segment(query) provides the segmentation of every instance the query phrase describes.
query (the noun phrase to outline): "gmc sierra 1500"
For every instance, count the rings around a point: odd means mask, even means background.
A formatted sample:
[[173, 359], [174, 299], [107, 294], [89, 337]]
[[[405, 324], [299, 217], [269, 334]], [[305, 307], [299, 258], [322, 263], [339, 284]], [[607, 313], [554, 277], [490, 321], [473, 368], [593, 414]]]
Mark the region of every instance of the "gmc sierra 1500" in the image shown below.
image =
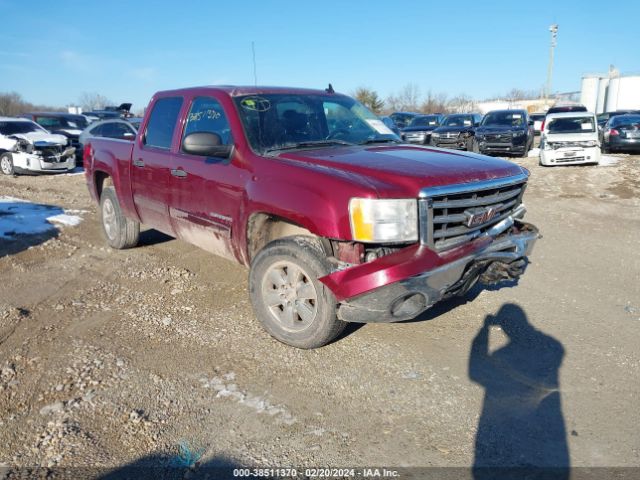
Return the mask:
[[316, 348], [333, 340], [348, 322], [394, 322], [413, 318], [440, 300], [467, 292], [478, 280], [486, 285], [521, 276], [538, 235], [537, 228], [520, 220], [525, 212], [522, 199], [529, 172], [512, 163], [476, 154], [403, 144], [378, 118], [352, 98], [329, 91], [287, 88], [226, 86], [193, 88], [156, 93], [151, 102], [134, 141], [99, 138], [90, 139], [85, 147], [84, 164], [89, 192], [100, 205], [101, 219], [107, 242], [114, 248], [135, 247], [142, 223], [250, 267], [249, 291], [256, 314], [268, 332], [282, 342], [301, 348]]

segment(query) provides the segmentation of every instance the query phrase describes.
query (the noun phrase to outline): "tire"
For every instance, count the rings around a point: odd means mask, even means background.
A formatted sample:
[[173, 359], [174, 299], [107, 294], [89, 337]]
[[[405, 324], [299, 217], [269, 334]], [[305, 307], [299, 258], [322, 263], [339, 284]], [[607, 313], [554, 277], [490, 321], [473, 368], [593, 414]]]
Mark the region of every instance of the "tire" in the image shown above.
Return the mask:
[[331, 342], [344, 330], [346, 323], [337, 318], [337, 301], [331, 292], [317, 279], [331, 272], [329, 263], [320, 243], [312, 237], [296, 236], [273, 241], [263, 248], [252, 262], [249, 277], [249, 292], [255, 313], [267, 332], [282, 343], [302, 349], [311, 349], [323, 346]]
[[0, 171], [5, 175], [11, 176], [15, 174], [12, 156], [10, 153], [3, 153], [0, 157]]
[[605, 154], [607, 154], [611, 153], [611, 151], [610, 147], [604, 144], [602, 144], [601, 148], [601, 152]]
[[135, 247], [138, 244], [140, 231], [140, 223], [136, 221], [126, 218], [122, 213], [114, 187], [105, 187], [100, 198], [100, 218], [103, 232], [109, 246], [115, 249], [123, 249]]
[[468, 146], [467, 150], [471, 151], [471, 152], [479, 154], [481, 153], [478, 141], [477, 140], [475, 137], [472, 137], [471, 141], [469, 142], [470, 144], [470, 149]]

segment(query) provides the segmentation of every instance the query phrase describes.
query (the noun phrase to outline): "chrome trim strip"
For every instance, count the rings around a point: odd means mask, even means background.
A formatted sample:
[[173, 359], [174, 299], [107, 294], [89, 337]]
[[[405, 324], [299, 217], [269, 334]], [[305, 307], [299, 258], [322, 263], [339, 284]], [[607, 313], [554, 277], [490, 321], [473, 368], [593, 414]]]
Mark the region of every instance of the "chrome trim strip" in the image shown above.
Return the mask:
[[524, 172], [518, 175], [496, 179], [476, 182], [434, 187], [427, 187], [420, 189], [419, 198], [424, 198], [452, 194], [459, 194], [468, 193], [508, 186], [527, 181], [528, 175]]

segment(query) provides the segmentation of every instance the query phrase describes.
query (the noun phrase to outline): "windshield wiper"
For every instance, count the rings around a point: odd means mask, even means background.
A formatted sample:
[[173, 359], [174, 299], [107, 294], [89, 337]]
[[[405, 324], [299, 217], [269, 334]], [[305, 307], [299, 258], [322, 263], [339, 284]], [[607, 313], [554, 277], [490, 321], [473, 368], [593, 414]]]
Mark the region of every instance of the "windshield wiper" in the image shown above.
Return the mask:
[[388, 139], [379, 138], [375, 139], [368, 139], [358, 144], [360, 145], [364, 145], [378, 143], [402, 143], [402, 141], [395, 139]]
[[267, 153], [275, 151], [291, 150], [301, 148], [306, 148], [320, 146], [333, 146], [338, 145], [351, 146], [355, 144], [342, 140], [332, 139], [330, 140], [325, 140], [309, 141], [299, 142], [295, 143], [267, 149], [264, 151]]

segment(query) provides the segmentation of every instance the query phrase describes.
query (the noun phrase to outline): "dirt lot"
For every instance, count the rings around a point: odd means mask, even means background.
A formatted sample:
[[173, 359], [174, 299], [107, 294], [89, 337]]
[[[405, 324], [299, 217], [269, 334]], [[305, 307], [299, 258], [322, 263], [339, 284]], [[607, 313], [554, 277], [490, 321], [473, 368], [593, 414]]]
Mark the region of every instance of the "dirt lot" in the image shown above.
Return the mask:
[[[619, 155], [615, 164], [603, 166], [542, 168], [534, 158], [515, 159], [533, 172], [526, 197], [527, 219], [539, 226], [544, 238], [537, 243], [529, 269], [518, 285], [487, 291], [473, 290], [465, 299], [444, 304], [409, 323], [354, 326], [337, 342], [316, 351], [301, 351], [278, 343], [266, 334], [255, 319], [247, 295], [247, 270], [151, 230], [144, 232], [142, 247], [123, 252], [106, 248], [82, 175], [0, 178], [0, 195], [81, 211], [82, 224], [16, 240], [0, 239], [0, 462], [13, 466], [98, 466], [116, 468], [131, 464], [189, 464], [195, 462], [252, 466], [471, 466], [476, 453], [489, 463], [520, 455], [524, 462], [545, 458], [552, 464], [565, 464], [567, 452], [571, 466], [640, 466], [640, 252], [640, 156]], [[499, 445], [492, 454], [482, 449], [488, 445]], [[482, 344], [488, 331], [489, 352]]]

